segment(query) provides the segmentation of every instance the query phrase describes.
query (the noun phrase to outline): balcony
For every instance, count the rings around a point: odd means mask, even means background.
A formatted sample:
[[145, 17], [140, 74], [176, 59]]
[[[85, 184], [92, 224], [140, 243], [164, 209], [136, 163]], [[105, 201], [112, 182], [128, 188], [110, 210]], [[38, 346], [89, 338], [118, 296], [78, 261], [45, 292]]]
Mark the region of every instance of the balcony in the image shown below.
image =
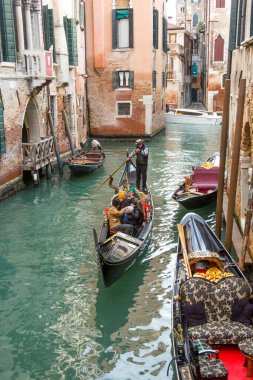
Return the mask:
[[38, 87], [42, 87], [46, 84], [53, 79], [53, 60], [52, 51], [30, 50], [24, 50], [23, 60], [25, 65], [25, 71], [27, 76], [30, 81], [30, 91]]
[[36, 171], [52, 162], [53, 160], [53, 137], [49, 137], [42, 140], [38, 142], [32, 143], [22, 143], [22, 170], [32, 171]]

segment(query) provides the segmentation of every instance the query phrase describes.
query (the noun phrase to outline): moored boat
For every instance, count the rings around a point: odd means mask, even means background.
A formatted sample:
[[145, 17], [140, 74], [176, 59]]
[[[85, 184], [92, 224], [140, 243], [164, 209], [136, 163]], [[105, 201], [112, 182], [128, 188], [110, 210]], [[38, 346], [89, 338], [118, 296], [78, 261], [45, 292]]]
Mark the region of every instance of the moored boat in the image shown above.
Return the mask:
[[189, 109], [170, 109], [166, 114], [166, 122], [176, 124], [180, 124], [203, 125], [217, 125], [221, 124], [222, 120], [222, 116], [214, 112], [201, 111]]
[[91, 144], [94, 150], [90, 151], [82, 151], [78, 154], [75, 156], [70, 157], [66, 162], [66, 163], [72, 172], [76, 174], [87, 174], [94, 171], [98, 169], [104, 164], [106, 156], [104, 152], [103, 153], [102, 148], [100, 144], [97, 140], [92, 140]]
[[[178, 380], [189, 379], [243, 379], [252, 374], [253, 346], [253, 333], [252, 318], [253, 306], [251, 302], [252, 290], [250, 285], [233, 259], [203, 219], [196, 214], [190, 213], [183, 218], [179, 227], [180, 240], [178, 246], [176, 270], [174, 282], [173, 303], [173, 328], [172, 332], [173, 354], [176, 375]], [[247, 366], [243, 366], [246, 358]], [[236, 372], [236, 377], [232, 377]]]
[[[100, 268], [103, 280], [105, 286], [109, 286], [122, 276], [135, 262], [138, 256], [146, 249], [151, 238], [154, 214], [153, 211], [153, 204], [150, 192], [148, 189], [147, 194], [148, 210], [146, 214], [146, 219], [143, 225], [139, 227], [132, 237], [122, 232], [117, 232], [112, 235], [110, 229], [106, 212], [104, 214], [105, 216], [99, 238], [98, 240], [96, 230], [93, 229], [96, 250], [98, 263]], [[123, 183], [126, 179], [131, 187], [136, 185], [136, 168], [133, 162], [130, 160], [126, 162], [123, 173], [119, 182], [119, 188]]]
[[185, 177], [185, 181], [174, 193], [171, 197], [183, 206], [188, 209], [192, 209], [202, 207], [209, 204], [215, 200], [217, 196], [218, 186], [218, 176], [219, 170], [220, 154], [216, 152], [207, 159], [206, 162], [199, 166], [193, 168], [193, 173], [190, 177]]

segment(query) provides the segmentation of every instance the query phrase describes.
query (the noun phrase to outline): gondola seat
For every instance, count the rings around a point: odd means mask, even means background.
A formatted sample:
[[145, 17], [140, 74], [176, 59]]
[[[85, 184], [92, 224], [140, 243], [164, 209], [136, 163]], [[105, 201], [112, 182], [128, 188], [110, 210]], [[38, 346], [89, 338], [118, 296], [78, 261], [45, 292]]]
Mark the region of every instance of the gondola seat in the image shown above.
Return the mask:
[[180, 292], [182, 309], [186, 309], [191, 305], [203, 304], [205, 316], [201, 323], [197, 323], [190, 325], [188, 322], [188, 329], [191, 336], [194, 339], [206, 338], [209, 344], [236, 344], [245, 339], [253, 336], [253, 325], [247, 326], [242, 323], [231, 320], [232, 312], [232, 308], [235, 300], [249, 300], [251, 293], [251, 288], [247, 281], [241, 278], [235, 277], [226, 277], [215, 283], [213, 283], [205, 279], [194, 277], [187, 280], [181, 285]]
[[215, 189], [218, 187], [218, 175], [219, 169], [218, 167], [214, 167], [210, 169], [206, 169], [202, 167], [196, 167], [194, 171], [194, 181], [191, 186], [200, 190]]
[[199, 358], [199, 362], [200, 372], [201, 379], [205, 379], [214, 380], [214, 379], [221, 380], [226, 380], [228, 375], [228, 372], [221, 360], [214, 358], [208, 359], [210, 358], [202, 357], [204, 358]]

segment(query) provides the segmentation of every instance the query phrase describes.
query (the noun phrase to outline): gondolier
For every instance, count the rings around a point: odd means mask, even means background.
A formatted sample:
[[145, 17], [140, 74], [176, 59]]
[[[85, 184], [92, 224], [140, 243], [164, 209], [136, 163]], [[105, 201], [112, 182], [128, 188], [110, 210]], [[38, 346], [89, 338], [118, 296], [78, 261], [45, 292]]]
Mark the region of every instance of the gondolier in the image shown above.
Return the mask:
[[[136, 139], [136, 149], [129, 155], [128, 159], [130, 159], [135, 156], [136, 156], [136, 176], [137, 174], [136, 182], [136, 186], [138, 190], [145, 192], [147, 191], [146, 185], [147, 175], [148, 158], [149, 152], [149, 148], [144, 145], [144, 141], [142, 139], [138, 139], [137, 141]], [[141, 187], [140, 189], [141, 185], [142, 183], [142, 189]]]

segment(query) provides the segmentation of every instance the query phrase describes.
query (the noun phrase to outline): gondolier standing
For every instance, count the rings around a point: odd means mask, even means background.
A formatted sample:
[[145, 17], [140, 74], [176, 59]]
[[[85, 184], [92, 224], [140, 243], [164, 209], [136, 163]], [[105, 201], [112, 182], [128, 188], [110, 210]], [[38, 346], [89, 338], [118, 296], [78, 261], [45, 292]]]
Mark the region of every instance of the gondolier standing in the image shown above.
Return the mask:
[[[144, 145], [144, 141], [142, 139], [138, 139], [137, 141], [136, 139], [136, 148], [128, 157], [128, 159], [130, 159], [135, 156], [136, 156], [136, 176], [137, 174], [136, 182], [136, 186], [138, 190], [145, 192], [147, 191], [146, 185], [147, 175], [148, 158], [149, 152], [149, 148]], [[142, 181], [142, 189], [140, 189], [140, 185]]]

